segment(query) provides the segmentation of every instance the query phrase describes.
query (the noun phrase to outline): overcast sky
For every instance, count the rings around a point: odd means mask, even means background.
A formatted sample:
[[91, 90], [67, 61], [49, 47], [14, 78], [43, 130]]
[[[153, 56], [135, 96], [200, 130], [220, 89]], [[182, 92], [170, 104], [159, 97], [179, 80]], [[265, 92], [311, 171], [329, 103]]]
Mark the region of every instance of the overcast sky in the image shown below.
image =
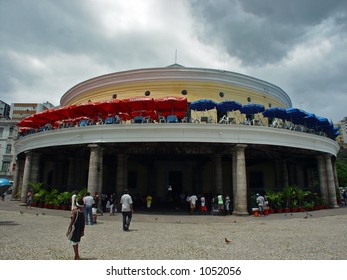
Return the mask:
[[177, 63], [190, 67], [221, 69], [253, 76], [279, 86], [290, 96], [293, 106], [337, 122], [347, 115], [347, 0], [171, 0], [0, 0], [0, 99], [7, 103], [24, 102], [49, 102], [59, 106], [60, 99], [65, 92], [78, 83], [93, 77], [114, 72], [141, 68], [164, 67], [174, 63], [177, 48]]

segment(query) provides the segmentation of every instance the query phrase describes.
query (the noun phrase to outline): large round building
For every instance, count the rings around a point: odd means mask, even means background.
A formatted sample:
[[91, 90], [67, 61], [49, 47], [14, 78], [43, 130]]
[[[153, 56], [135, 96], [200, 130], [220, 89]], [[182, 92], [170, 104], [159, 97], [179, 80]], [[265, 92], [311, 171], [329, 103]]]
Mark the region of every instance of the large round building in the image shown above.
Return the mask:
[[35, 133], [27, 133], [16, 141], [17, 167], [15, 177], [15, 186], [21, 193], [21, 197], [24, 201], [29, 182], [42, 182], [45, 186], [68, 190], [87, 188], [88, 192], [115, 193], [119, 197], [125, 187], [133, 196], [140, 197], [151, 193], [155, 200], [165, 206], [170, 202], [176, 203], [183, 194], [222, 194], [231, 196], [234, 214], [248, 214], [250, 210], [250, 199], [253, 193], [268, 189], [279, 190], [288, 185], [296, 185], [306, 189], [318, 191], [323, 199], [332, 207], [336, 206], [336, 178], [335, 159], [340, 147], [335, 140], [332, 126], [325, 119], [293, 107], [290, 98], [281, 88], [265, 81], [237, 73], [220, 70], [185, 67], [175, 64], [168, 67], [132, 70], [114, 73], [93, 78], [75, 85], [62, 96], [60, 109], [53, 110], [35, 115], [23, 121], [37, 122]]

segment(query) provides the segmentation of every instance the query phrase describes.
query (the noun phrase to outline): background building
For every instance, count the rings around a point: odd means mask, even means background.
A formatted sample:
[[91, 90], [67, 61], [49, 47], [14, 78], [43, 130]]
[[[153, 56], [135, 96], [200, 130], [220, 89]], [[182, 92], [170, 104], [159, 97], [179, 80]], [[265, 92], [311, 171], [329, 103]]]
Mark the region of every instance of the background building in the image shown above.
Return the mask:
[[48, 102], [44, 104], [32, 103], [12, 103], [11, 106], [0, 100], [0, 116], [1, 114], [0, 123], [0, 177], [12, 180], [16, 169], [16, 156], [14, 148], [14, 143], [18, 136], [19, 126], [18, 128], [17, 124], [20, 120], [29, 116], [43, 111], [53, 107], [53, 105]]
[[[84, 188], [91, 192], [115, 193], [119, 197], [124, 188], [129, 188], [134, 197], [139, 200], [150, 192], [157, 203], [181, 208], [184, 203], [181, 198], [192, 193], [212, 196], [222, 194], [232, 196], [234, 214], [247, 214], [253, 201], [252, 195], [267, 189], [278, 190], [292, 184], [318, 192], [330, 206], [335, 207], [337, 178], [334, 164], [339, 148], [332, 125], [326, 118], [318, 118], [312, 114], [293, 108], [290, 98], [281, 88], [256, 78], [232, 72], [211, 69], [189, 68], [177, 64], [169, 67], [133, 70], [108, 74], [82, 82], [68, 90], [61, 98], [61, 108], [26, 118], [20, 126], [32, 122], [33, 126], [16, 141], [17, 167], [15, 177], [15, 186], [21, 193], [21, 197], [24, 201], [29, 182], [42, 182], [46, 188], [57, 188], [61, 190], [78, 190]], [[171, 110], [160, 109], [158, 103], [165, 99]], [[179, 100], [186, 104], [185, 110], [181, 104], [176, 108], [170, 100]], [[226, 103], [240, 106], [225, 109]], [[114, 120], [108, 122], [109, 116]]]

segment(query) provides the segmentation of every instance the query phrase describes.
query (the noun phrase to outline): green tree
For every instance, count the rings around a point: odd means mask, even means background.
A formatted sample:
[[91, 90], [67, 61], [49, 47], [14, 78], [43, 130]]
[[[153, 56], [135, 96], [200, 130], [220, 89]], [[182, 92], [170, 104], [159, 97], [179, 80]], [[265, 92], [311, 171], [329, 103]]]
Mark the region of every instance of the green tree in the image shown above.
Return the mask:
[[347, 162], [344, 160], [338, 160], [340, 159], [336, 160], [336, 168], [339, 184], [340, 187], [347, 187]]

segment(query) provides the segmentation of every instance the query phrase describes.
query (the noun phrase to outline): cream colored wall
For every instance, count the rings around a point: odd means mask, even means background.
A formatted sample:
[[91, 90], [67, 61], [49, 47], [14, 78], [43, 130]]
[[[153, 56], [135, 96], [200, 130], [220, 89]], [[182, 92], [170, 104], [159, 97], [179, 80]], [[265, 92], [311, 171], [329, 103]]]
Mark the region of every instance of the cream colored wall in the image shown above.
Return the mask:
[[[217, 82], [205, 81], [170, 80], [165, 81], [161, 80], [162, 81], [140, 82], [130, 82], [121, 84], [99, 87], [94, 90], [90, 90], [72, 100], [71, 105], [84, 103], [90, 101], [95, 102], [107, 100], [110, 100], [114, 94], [117, 94], [117, 99], [122, 99], [140, 96], [144, 96], [145, 91], [150, 91], [150, 97], [156, 98], [168, 96], [181, 96], [181, 90], [187, 90], [188, 94], [186, 96], [189, 102], [190, 102], [200, 99], [211, 99], [217, 102], [220, 102], [224, 100], [233, 100], [244, 104], [248, 103], [247, 98], [250, 97], [252, 103], [263, 104], [267, 109], [270, 103], [274, 107], [284, 107], [285, 105], [281, 103], [274, 98], [264, 96], [261, 92], [257, 92], [252, 89]], [[224, 97], [220, 97], [219, 92], [224, 92]]]

